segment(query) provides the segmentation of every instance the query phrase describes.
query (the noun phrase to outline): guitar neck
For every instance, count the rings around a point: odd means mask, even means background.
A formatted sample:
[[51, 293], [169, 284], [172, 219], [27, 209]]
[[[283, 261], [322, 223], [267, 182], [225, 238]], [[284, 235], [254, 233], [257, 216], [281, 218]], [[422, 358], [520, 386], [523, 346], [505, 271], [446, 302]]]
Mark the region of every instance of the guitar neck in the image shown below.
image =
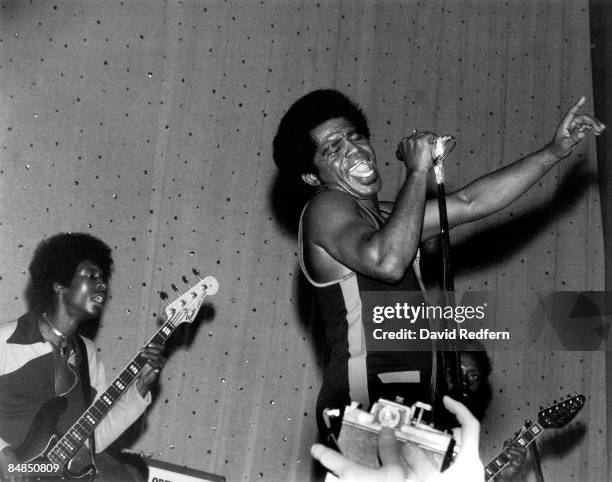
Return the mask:
[[[536, 438], [544, 432], [544, 428], [538, 423], [535, 423], [518, 435], [513, 441], [511, 445], [515, 446], [526, 447], [536, 440]], [[503, 451], [492, 461], [485, 467], [485, 480], [488, 481], [494, 479], [511, 461], [510, 457], [508, 457]]]
[[[108, 413], [113, 406], [129, 388], [148, 360], [138, 353], [110, 384], [106, 389], [90, 406], [48, 453], [47, 458], [52, 462], [57, 463], [63, 466], [71, 460], [82, 445], [89, 437], [97, 426]], [[171, 320], [167, 320], [147, 343], [164, 344], [176, 327]]]

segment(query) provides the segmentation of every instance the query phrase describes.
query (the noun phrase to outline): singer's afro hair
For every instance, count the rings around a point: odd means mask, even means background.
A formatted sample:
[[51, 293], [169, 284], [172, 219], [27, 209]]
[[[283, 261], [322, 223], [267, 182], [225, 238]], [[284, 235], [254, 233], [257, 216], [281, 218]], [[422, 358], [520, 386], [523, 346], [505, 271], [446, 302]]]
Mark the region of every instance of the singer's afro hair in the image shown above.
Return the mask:
[[105, 280], [110, 279], [113, 263], [110, 248], [100, 239], [85, 233], [60, 233], [40, 242], [35, 251], [29, 267], [30, 281], [26, 291], [26, 298], [29, 310], [39, 314], [51, 310], [55, 307], [55, 300], [53, 284], [58, 283], [65, 286], [69, 285], [74, 277], [79, 264], [84, 261], [90, 261], [101, 269]]
[[338, 118], [344, 118], [351, 122], [360, 134], [369, 139], [370, 133], [366, 117], [357, 105], [346, 96], [337, 90], [324, 89], [313, 91], [297, 100], [289, 109], [281, 120], [273, 142], [273, 158], [282, 175], [287, 179], [295, 183], [305, 174], [312, 173], [316, 174], [317, 170], [313, 162], [316, 146], [311, 136], [311, 131], [318, 126], [331, 119]]

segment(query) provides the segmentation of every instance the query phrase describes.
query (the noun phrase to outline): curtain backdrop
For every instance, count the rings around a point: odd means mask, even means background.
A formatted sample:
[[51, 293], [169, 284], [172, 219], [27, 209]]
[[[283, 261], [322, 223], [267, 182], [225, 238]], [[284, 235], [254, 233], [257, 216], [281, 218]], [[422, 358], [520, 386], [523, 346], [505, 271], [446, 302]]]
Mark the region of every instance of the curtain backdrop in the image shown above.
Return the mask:
[[[394, 155], [396, 143], [414, 128], [455, 135], [459, 142], [447, 162], [447, 183], [450, 190], [546, 145], [565, 110], [583, 94], [587, 99], [585, 110], [592, 111], [588, 0], [511, 1], [493, 0], [350, 1], [212, 0], [125, 1], [1, 0], [0, 5], [0, 279], [6, 320], [21, 315], [29, 260], [38, 241], [59, 231], [84, 231], [103, 238], [113, 249], [116, 262], [109, 305], [96, 337], [109, 377], [121, 370], [158, 326], [156, 320], [164, 305], [158, 295], [191, 274], [192, 267], [217, 278], [221, 286], [196, 324], [180, 329], [171, 342], [170, 356], [149, 414], [122, 439], [123, 444], [164, 461], [224, 475], [229, 480], [307, 480], [317, 472], [308, 451], [316, 436], [314, 407], [321, 374], [319, 335], [312, 330], [307, 287], [299, 273], [291, 198], [279, 193], [270, 145], [281, 116], [295, 99], [315, 88], [338, 88], [356, 100], [368, 115], [384, 183], [381, 199], [393, 199], [404, 174]], [[452, 233], [458, 288], [493, 292], [499, 317], [527, 341], [533, 322], [529, 300], [544, 290], [603, 290], [603, 245], [594, 143], [590, 139], [510, 208]], [[546, 480], [606, 481], [607, 470], [604, 353], [563, 351], [552, 331], [543, 351], [526, 345], [492, 352], [494, 396], [483, 426], [482, 450], [489, 460], [528, 417], [535, 420], [538, 406], [575, 390], [588, 396], [585, 408], [567, 428], [544, 434], [540, 450]]]

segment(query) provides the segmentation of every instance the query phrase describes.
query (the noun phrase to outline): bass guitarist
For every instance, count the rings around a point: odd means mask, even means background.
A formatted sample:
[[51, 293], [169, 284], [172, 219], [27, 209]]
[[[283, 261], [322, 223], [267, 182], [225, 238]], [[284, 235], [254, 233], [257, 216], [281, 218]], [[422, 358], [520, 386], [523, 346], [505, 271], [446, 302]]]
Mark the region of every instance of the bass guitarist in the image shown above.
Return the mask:
[[[80, 325], [94, 322], [100, 318], [108, 298], [109, 284], [113, 262], [110, 248], [102, 241], [90, 235], [81, 233], [62, 233], [42, 241], [38, 246], [29, 267], [30, 279], [26, 294], [29, 311], [17, 320], [0, 324], [0, 480], [25, 481], [32, 475], [16, 454], [43, 451], [52, 433], [44, 433], [39, 422], [48, 420], [52, 414], [56, 419], [55, 428], [61, 436], [82, 415], [96, 395], [103, 393], [106, 386], [104, 368], [93, 341], [77, 334]], [[95, 463], [97, 470], [96, 482], [138, 480], [138, 474], [134, 469], [122, 464], [103, 451], [141, 415], [151, 401], [150, 387], [156, 380], [165, 362], [162, 345], [150, 344], [141, 351], [147, 362], [134, 383], [109, 411], [76, 457], [85, 466]], [[44, 412], [51, 402], [62, 409]], [[37, 467], [44, 471], [52, 471], [42, 461]]]

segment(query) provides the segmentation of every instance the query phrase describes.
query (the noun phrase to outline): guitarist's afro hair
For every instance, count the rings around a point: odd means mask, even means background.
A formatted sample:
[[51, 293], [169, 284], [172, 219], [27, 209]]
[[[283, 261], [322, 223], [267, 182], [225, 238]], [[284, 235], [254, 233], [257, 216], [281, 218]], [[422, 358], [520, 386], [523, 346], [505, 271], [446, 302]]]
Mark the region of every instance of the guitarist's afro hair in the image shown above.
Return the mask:
[[90, 261], [101, 269], [105, 280], [110, 279], [113, 265], [111, 250], [102, 240], [85, 233], [60, 233], [40, 242], [35, 251], [29, 267], [30, 279], [26, 292], [26, 300], [29, 310], [39, 314], [48, 311], [55, 309], [54, 282], [67, 287], [74, 278], [78, 265], [85, 260]]

